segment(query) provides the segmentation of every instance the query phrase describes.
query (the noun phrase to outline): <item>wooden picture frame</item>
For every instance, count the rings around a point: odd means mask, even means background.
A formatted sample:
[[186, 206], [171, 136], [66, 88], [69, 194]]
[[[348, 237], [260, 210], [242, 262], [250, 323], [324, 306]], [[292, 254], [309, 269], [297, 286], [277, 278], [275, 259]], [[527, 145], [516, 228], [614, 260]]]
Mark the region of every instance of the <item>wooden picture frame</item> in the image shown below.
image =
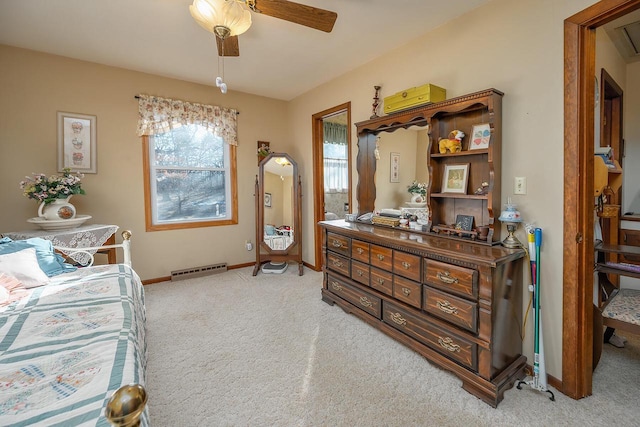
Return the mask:
[[264, 196], [264, 203], [265, 207], [269, 207], [269, 209], [272, 205], [272, 200], [271, 193], [266, 193], [265, 191]]
[[488, 149], [490, 143], [491, 135], [490, 123], [484, 123], [484, 124], [473, 125], [471, 134], [469, 138], [469, 150]]
[[469, 170], [469, 163], [464, 164], [451, 164], [445, 165], [442, 184], [442, 193], [454, 193], [467, 194], [467, 186]]
[[61, 172], [66, 168], [82, 173], [97, 173], [97, 150], [96, 152], [97, 139], [96, 116], [83, 114], [64, 112], [57, 112], [57, 127], [58, 139], [57, 143], [58, 153], [58, 171]]
[[400, 183], [399, 170], [400, 153], [392, 152], [390, 154], [390, 182], [393, 183]]

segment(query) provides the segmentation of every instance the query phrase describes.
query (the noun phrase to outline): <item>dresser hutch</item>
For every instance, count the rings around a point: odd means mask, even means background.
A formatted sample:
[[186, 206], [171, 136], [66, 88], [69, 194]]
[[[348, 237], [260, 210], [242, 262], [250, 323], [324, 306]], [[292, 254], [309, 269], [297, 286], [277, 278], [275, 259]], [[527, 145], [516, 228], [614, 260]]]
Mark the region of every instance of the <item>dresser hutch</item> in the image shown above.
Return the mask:
[[[359, 178], [357, 195], [360, 212], [374, 211], [376, 194], [375, 177], [376, 168], [375, 143], [377, 134], [418, 125], [429, 125], [428, 165], [429, 169], [428, 200], [430, 225], [425, 231], [343, 220], [322, 222], [324, 255], [322, 300], [331, 305], [335, 304], [419, 353], [432, 363], [457, 375], [462, 381], [463, 388], [495, 408], [502, 399], [504, 391], [525, 376], [526, 359], [522, 354], [522, 314], [524, 250], [499, 246], [500, 228], [494, 221], [500, 213], [501, 92], [491, 89], [484, 91], [357, 123], [359, 148], [357, 166]], [[463, 150], [457, 153], [439, 153], [437, 140], [455, 129], [470, 134], [474, 125], [489, 124], [491, 139], [488, 148], [469, 150], [467, 139], [463, 139]], [[450, 194], [441, 191], [441, 178], [445, 165], [463, 162], [469, 166], [469, 188], [473, 189], [487, 183], [485, 194]], [[485, 240], [439, 233], [430, 227], [440, 224], [452, 224], [458, 214], [473, 216], [476, 224], [488, 225], [490, 230]]]

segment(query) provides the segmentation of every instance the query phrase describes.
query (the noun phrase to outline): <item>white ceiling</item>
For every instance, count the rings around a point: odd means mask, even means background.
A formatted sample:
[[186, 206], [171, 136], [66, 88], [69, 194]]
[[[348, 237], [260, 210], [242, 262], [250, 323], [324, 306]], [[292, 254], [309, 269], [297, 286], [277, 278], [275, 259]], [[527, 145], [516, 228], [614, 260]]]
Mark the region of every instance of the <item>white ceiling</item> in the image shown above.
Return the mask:
[[[403, 45], [436, 27], [489, 1], [484, 0], [296, 0], [300, 3], [337, 12], [338, 17], [332, 33], [326, 33], [253, 12], [253, 26], [239, 37], [240, 56], [224, 58], [225, 79], [229, 89], [284, 100], [290, 100], [395, 48]], [[214, 36], [197, 25], [187, 9], [193, 0], [0, 0], [0, 43], [214, 86], [218, 70], [218, 60]]]

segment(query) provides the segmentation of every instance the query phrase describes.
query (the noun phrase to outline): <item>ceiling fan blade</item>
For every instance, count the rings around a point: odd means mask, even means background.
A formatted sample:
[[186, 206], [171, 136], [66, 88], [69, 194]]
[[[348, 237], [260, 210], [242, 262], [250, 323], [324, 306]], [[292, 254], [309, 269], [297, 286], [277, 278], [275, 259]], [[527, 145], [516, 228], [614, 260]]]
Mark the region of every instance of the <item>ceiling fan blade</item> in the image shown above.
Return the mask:
[[[224, 57], [231, 56], [239, 56], [239, 51], [238, 36], [229, 36], [224, 39]], [[222, 40], [218, 37], [216, 37], [217, 48], [219, 56], [223, 56], [222, 51]]]
[[337, 13], [285, 0], [255, 0], [255, 7], [254, 11], [273, 17], [326, 32], [331, 32], [337, 17]]

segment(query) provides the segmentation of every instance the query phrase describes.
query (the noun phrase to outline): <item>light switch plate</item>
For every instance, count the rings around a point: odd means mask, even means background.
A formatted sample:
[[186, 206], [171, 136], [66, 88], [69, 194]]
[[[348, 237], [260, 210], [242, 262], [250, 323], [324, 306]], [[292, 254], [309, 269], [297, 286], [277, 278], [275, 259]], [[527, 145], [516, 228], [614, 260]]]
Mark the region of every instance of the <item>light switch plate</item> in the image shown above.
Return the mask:
[[519, 195], [525, 195], [526, 193], [526, 177], [515, 177], [514, 184], [514, 194]]

